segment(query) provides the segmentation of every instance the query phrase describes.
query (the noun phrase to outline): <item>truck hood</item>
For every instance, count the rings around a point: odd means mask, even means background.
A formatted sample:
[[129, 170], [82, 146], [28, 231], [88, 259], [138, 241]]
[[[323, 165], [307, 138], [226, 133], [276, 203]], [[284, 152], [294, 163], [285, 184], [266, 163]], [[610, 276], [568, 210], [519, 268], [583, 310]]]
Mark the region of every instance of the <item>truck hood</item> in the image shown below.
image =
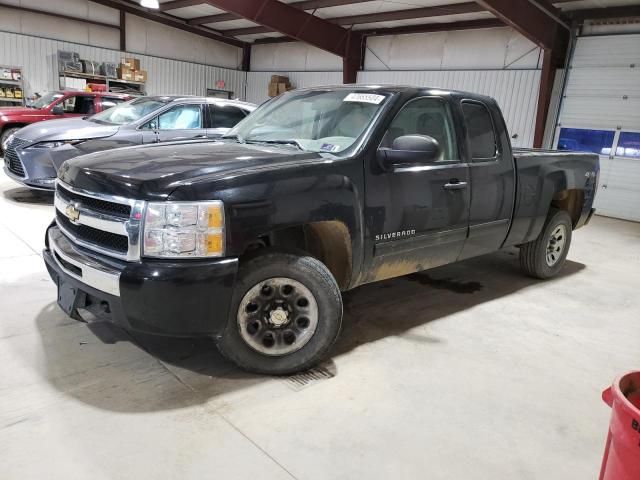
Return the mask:
[[93, 153], [69, 160], [64, 163], [58, 173], [59, 178], [72, 186], [93, 192], [110, 194], [142, 200], [165, 200], [179, 187], [205, 181], [214, 181], [221, 178], [256, 172], [266, 169], [280, 168], [300, 163], [313, 162], [323, 158], [336, 158], [331, 154], [304, 152], [288, 146], [271, 146], [256, 144], [251, 145], [225, 141], [215, 141], [199, 142], [190, 141], [155, 145], [137, 146]]
[[28, 125], [22, 128], [17, 135], [22, 139], [32, 142], [37, 142], [59, 140], [71, 140], [101, 138], [113, 135], [117, 132], [119, 127], [115, 125], [103, 125], [78, 118], [66, 118], [44, 121]]

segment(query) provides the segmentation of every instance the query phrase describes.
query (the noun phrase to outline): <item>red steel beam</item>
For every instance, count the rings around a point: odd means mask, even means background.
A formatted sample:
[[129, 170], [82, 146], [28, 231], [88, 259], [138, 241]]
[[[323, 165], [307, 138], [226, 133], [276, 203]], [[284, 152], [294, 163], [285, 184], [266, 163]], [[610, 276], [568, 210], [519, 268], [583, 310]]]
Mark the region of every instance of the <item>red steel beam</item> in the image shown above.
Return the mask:
[[[208, 3], [230, 13], [234, 13], [246, 19], [264, 26], [259, 28], [267, 28], [304, 42], [339, 56], [353, 58], [360, 56], [361, 35], [355, 32], [347, 30], [334, 24], [276, 0], [208, 0]], [[229, 31], [225, 32], [229, 36]]]
[[582, 21], [592, 19], [594, 20], [633, 17], [640, 17], [640, 6], [624, 6], [620, 7], [616, 7], [596, 8], [580, 10], [577, 10], [566, 12], [566, 14], [570, 19], [574, 19], [578, 21]]
[[203, 0], [172, 0], [174, 1], [165, 2], [160, 4], [159, 9], [162, 12], [175, 9], [193, 6], [202, 4], [207, 3]]
[[544, 50], [543, 55], [543, 64], [542, 68], [537, 106], [533, 145], [536, 148], [541, 148], [543, 143], [547, 117], [549, 110], [552, 92], [556, 71], [554, 63], [553, 54], [551, 50]]
[[[291, 6], [303, 10], [309, 10], [360, 3], [372, 1], [370, 0], [304, 0], [288, 4]], [[238, 15], [231, 13], [224, 13], [193, 18], [188, 20], [188, 24], [200, 25], [228, 21], [243, 18]], [[210, 4], [208, 0], [202, 0], [203, 3]]]
[[385, 28], [361, 30], [358, 31], [365, 36], [384, 36], [402, 34], [424, 33], [448, 31], [475, 29], [497, 28], [506, 26], [504, 22], [498, 19], [481, 19], [477, 20], [463, 21], [447, 23], [436, 23]]
[[[242, 48], [247, 43], [236, 39], [228, 37], [221, 33], [215, 30], [207, 28], [189, 25], [183, 20], [173, 16], [160, 12], [151, 11], [141, 7], [137, 4], [121, 0], [89, 0], [95, 3], [138, 16], [165, 25], [191, 33], [215, 40], [231, 45]], [[113, 28], [119, 28], [117, 25]]]
[[[534, 43], [545, 49], [553, 49], [560, 35], [568, 36], [568, 32], [563, 29], [563, 33], [559, 33], [560, 24], [549, 15], [535, 5], [529, 0], [477, 0], [477, 3], [515, 29]], [[561, 12], [551, 6], [546, 8], [554, 8], [548, 12], [559, 17]]]
[[[426, 18], [450, 15], [482, 12], [484, 9], [475, 2], [466, 2], [464, 3], [400, 10], [358, 15], [330, 18], [325, 20], [338, 25], [351, 25], [367, 23], [373, 23], [421, 18]], [[226, 30], [225, 33], [232, 36], [267, 33], [273, 30], [263, 26]]]

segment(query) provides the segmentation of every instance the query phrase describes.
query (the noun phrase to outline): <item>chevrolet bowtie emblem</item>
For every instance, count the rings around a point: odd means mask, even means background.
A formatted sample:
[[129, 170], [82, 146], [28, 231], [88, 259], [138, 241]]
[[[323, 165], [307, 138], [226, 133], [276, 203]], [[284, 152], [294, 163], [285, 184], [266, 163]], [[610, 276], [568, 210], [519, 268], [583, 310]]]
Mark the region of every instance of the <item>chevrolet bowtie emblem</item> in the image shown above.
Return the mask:
[[68, 218], [73, 222], [75, 222], [79, 219], [80, 213], [78, 209], [74, 206], [74, 205], [70, 204], [66, 207], [65, 213]]

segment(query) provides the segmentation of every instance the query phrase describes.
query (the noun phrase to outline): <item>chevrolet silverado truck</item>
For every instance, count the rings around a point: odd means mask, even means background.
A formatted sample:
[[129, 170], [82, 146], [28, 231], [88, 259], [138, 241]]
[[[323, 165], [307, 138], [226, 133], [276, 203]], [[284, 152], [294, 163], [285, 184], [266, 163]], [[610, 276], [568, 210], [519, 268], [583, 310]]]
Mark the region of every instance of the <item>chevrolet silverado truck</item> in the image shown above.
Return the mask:
[[495, 99], [475, 94], [418, 87], [345, 85], [290, 91], [262, 105], [220, 140], [134, 147], [94, 153], [66, 161], [59, 170], [55, 198], [56, 218], [47, 231], [44, 260], [58, 291], [58, 304], [71, 318], [86, 319], [104, 318], [132, 331], [175, 336], [209, 336], [215, 338], [220, 352], [245, 370], [268, 374], [288, 374], [309, 368], [328, 354], [340, 331], [343, 311], [341, 293], [365, 284], [420, 271], [515, 246], [520, 247], [520, 263], [525, 273], [544, 280], [558, 274], [565, 262], [573, 231], [587, 224], [592, 214], [599, 172], [598, 155], [512, 148], [503, 117]]

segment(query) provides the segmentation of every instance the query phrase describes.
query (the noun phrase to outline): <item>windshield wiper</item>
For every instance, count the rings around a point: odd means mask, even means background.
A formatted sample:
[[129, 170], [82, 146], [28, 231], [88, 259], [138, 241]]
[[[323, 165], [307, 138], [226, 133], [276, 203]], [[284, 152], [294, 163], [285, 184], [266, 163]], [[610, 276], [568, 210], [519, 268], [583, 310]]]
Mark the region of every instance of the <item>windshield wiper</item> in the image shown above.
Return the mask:
[[234, 139], [238, 141], [238, 143], [244, 144], [245, 143], [246, 143], [242, 136], [239, 134], [233, 134], [229, 135], [224, 135], [220, 138], [225, 139]]
[[297, 140], [293, 139], [287, 140], [257, 140], [247, 141], [247, 143], [261, 143], [266, 144], [287, 145], [291, 145], [296, 147], [300, 150], [306, 150]]

